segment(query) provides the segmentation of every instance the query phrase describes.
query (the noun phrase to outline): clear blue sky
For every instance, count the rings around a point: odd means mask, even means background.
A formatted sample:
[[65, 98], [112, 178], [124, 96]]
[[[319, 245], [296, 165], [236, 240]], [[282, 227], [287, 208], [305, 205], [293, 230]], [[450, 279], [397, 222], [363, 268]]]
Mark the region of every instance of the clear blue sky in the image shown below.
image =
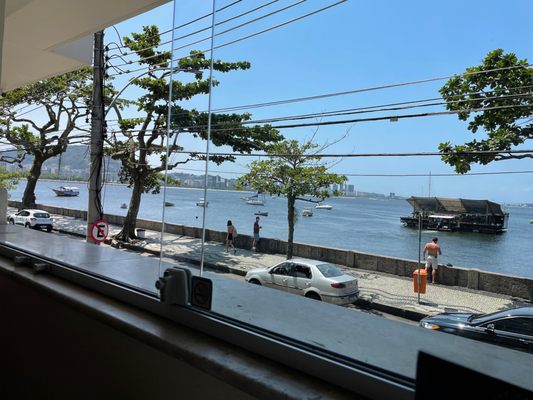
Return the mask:
[[[399, 1], [387, 0], [361, 1], [351, 0], [325, 11], [283, 27], [215, 51], [215, 58], [227, 61], [247, 60], [252, 64], [251, 70], [214, 75], [222, 83], [213, 92], [213, 108], [251, 104], [323, 94], [444, 76], [463, 72], [466, 67], [477, 65], [488, 52], [497, 48], [516, 53], [519, 58], [533, 61], [533, 2], [529, 0], [499, 1], [495, 0]], [[431, 174], [431, 196], [480, 198], [506, 202], [533, 202], [533, 174], [438, 177], [434, 175], [454, 172], [439, 157], [343, 159], [332, 167], [332, 171], [347, 175], [358, 190], [383, 193], [393, 192], [403, 196], [428, 195], [429, 177], [356, 177], [349, 174]], [[349, 130], [348, 137], [327, 149], [327, 153], [383, 153], [436, 151], [439, 143], [449, 140], [457, 144], [473, 139], [473, 135], [455, 115], [402, 120], [361, 123], [318, 128], [314, 140], [321, 144], [338, 140]], [[437, 97], [444, 80], [430, 83], [249, 110], [255, 119], [328, 111]], [[215, 46], [278, 24], [333, 3], [335, 0], [309, 0], [290, 9], [216, 38]], [[116, 26], [123, 36], [138, 31], [142, 25], [156, 24], [164, 31], [172, 26], [173, 2]], [[205, 0], [183, 0], [177, 2], [175, 26], [182, 24], [211, 11], [212, 2]], [[533, 160], [514, 160], [473, 167], [472, 172], [533, 170]], [[215, 15], [218, 22], [268, 2], [245, 0]], [[217, 27], [217, 32], [296, 2], [281, 0], [250, 15]], [[245, 172], [249, 158], [241, 158], [236, 163], [210, 168], [210, 173], [234, 178], [233, 172]], [[285, 137], [301, 140], [312, 137], [314, 128], [282, 130]], [[210, 25], [209, 18], [176, 31], [179, 36]], [[174, 53], [184, 57], [189, 49], [209, 49], [210, 42], [206, 41]], [[177, 41], [180, 46], [210, 35], [209, 31]], [[191, 104], [201, 110], [207, 109], [207, 97], [193, 99]], [[187, 140], [180, 143], [187, 149], [199, 149], [199, 143]], [[204, 165], [198, 163], [185, 166], [198, 175]], [[106, 41], [117, 41], [116, 34], [111, 30], [106, 30]], [[404, 111], [408, 113], [443, 110], [435, 107]], [[219, 0], [216, 4], [219, 9], [233, 1]], [[401, 112], [358, 115], [367, 117]], [[115, 83], [120, 88], [125, 82], [118, 78]], [[136, 96], [134, 90], [125, 92], [125, 96]], [[533, 148], [532, 142], [522, 148]]]

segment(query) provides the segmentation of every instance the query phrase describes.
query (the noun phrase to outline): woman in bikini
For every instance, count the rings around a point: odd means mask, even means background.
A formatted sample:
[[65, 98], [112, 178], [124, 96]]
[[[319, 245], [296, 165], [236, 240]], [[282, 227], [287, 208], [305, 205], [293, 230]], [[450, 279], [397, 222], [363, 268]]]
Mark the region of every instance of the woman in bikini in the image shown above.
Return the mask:
[[231, 220], [227, 220], [227, 229], [226, 248], [226, 252], [228, 252], [229, 246], [231, 246], [233, 250], [234, 254], [236, 254], [236, 249], [233, 243], [234, 237], [236, 237], [237, 233], [236, 227], [232, 224]]

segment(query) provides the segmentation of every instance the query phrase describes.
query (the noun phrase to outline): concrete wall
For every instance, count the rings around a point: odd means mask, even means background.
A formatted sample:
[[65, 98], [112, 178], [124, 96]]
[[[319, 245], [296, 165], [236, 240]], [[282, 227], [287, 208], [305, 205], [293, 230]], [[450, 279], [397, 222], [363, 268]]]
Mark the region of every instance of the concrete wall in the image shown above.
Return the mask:
[[[0, 332], [0, 399], [140, 399], [220, 399], [251, 400], [255, 398], [235, 388], [231, 377], [204, 372], [186, 362], [181, 354], [174, 354], [150, 346], [148, 337], [135, 338], [135, 333], [125, 334], [128, 330], [127, 323], [120, 324], [120, 329], [95, 319], [76, 308], [56, 300], [48, 293], [30, 288], [0, 273], [0, 301], [2, 305], [2, 328]], [[221, 350], [208, 348], [213, 353]]]
[[[411, 277], [414, 270], [418, 268], [418, 261], [390, 257], [350, 250], [295, 243], [294, 248], [294, 256], [321, 260], [357, 269], [386, 273], [406, 277]], [[438, 270], [437, 279], [440, 284], [452, 286], [456, 286], [513, 296], [525, 299], [533, 300], [533, 279], [494, 273], [469, 268], [457, 267], [449, 267], [441, 265]], [[285, 254], [287, 249], [287, 242], [277, 239], [261, 238], [260, 245], [260, 251], [270, 253]], [[201, 238], [201, 228], [165, 223], [165, 232], [172, 234]], [[38, 205], [38, 207], [51, 213], [83, 219], [87, 219], [87, 212], [83, 211], [52, 206]], [[160, 231], [162, 222], [156, 221], [137, 219], [137, 228]], [[225, 242], [226, 232], [206, 229], [206, 241]], [[234, 242], [236, 247], [245, 248], [250, 248], [253, 240], [251, 236], [239, 234]], [[105, 214], [103, 218], [111, 224], [122, 225], [124, 217]], [[9, 201], [9, 207], [20, 207], [20, 202]]]

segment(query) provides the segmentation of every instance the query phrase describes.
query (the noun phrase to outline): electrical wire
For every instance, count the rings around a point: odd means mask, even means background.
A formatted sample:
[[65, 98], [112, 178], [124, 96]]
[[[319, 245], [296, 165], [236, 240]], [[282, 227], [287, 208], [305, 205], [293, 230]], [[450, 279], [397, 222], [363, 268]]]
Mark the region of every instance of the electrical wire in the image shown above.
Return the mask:
[[[348, 0], [340, 0], [335, 3], [293, 19], [249, 35], [231, 41], [214, 47], [213, 50], [225, 47], [232, 44], [242, 41], [279, 28], [286, 25], [290, 24], [302, 19], [316, 14], [338, 5], [347, 1]], [[151, 65], [137, 69], [132, 70], [128, 70], [128, 73], [132, 73], [145, 70], [151, 68], [164, 66], [168, 66], [168, 61], [157, 64]], [[185, 55], [179, 58], [173, 60], [177, 61], [183, 58], [195, 57], [193, 55]], [[210, 49], [200, 51], [204, 54], [211, 51]], [[110, 74], [109, 77], [115, 76], [121, 74]]]
[[[416, 104], [444, 99], [441, 97], [434, 97], [436, 98], [431, 98], [392, 103], [360, 107], [356, 108], [348, 109], [335, 110], [322, 113], [308, 114], [302, 114], [296, 117], [305, 116], [311, 116], [313, 115], [317, 117], [326, 116], [327, 113], [334, 113], [346, 111], [355, 111], [370, 110], [378, 108]], [[452, 100], [438, 103], [444, 105], [473, 101], [471, 100]], [[520, 86], [507, 88], [508, 91], [512, 91], [524, 89], [529, 89], [533, 88], [532, 84], [527, 86]], [[480, 100], [504, 98], [515, 96], [520, 96], [523, 94], [509, 95], [486, 97]], [[189, 111], [174, 113], [173, 116], [189, 115]], [[485, 93], [484, 89], [479, 91], [471, 93], [470, 95]], [[226, 109], [214, 109], [213, 113], [223, 112]], [[119, 119], [107, 119], [107, 121], [119, 121]], [[246, 105], [242, 106], [236, 106], [246, 110]], [[202, 113], [206, 112], [205, 110], [197, 112]], [[460, 97], [459, 94], [453, 97]], [[278, 117], [282, 119], [286, 117]], [[523, 95], [531, 93], [529, 92]], [[380, 111], [386, 110], [384, 109]]]
[[[177, 30], [192, 24], [208, 17], [211, 16], [211, 13], [205, 15], [168, 30], [160, 33], [156, 36], [160, 37], [171, 32], [175, 32]], [[124, 56], [134, 54], [138, 52], [144, 51], [159, 47], [164, 44], [170, 43], [171, 41], [160, 43], [156, 45], [147, 47], [136, 51], [126, 52], [120, 52]], [[220, 12], [242, 1], [243, 0], [237, 0], [217, 10], [216, 12]], [[129, 48], [126, 46], [118, 46], [121, 48]]]
[[[416, 152], [394, 153], [355, 153], [311, 154], [304, 157], [312, 158], [357, 158], [380, 157], [421, 157], [455, 155], [487, 155], [504, 153], [507, 154], [529, 154], [533, 155], [533, 149], [526, 150], [494, 150], [472, 151], [433, 152]], [[286, 154], [252, 153], [220, 152], [215, 153], [211, 153], [211, 156], [254, 157], [264, 157], [268, 158], [275, 157], [283, 157], [287, 158], [294, 157], [299, 157], [302, 155]], [[200, 151], [181, 150], [173, 152], [177, 154], [189, 154], [206, 155]]]
[[[212, 27], [207, 27], [167, 41], [161, 42], [156, 45], [133, 51], [120, 54], [123, 56], [138, 54], [143, 51], [157, 48], [170, 43], [173, 43], [182, 39], [192, 36], [210, 29]], [[231, 21], [239, 18], [279, 1], [280, 0], [274, 0], [264, 4], [222, 21], [218, 22], [215, 26], [219, 26]], [[160, 52], [154, 55], [134, 60], [129, 60], [122, 64], [118, 64], [118, 66], [129, 65], [129, 64], [138, 63], [160, 56]], [[246, 25], [261, 19], [266, 18], [266, 16], [264, 16], [227, 30], [214, 36], [217, 36], [239, 28]], [[189, 46], [190, 44], [176, 48], [172, 47], [172, 52]], [[191, 44], [194, 44], [199, 43], [211, 39], [208, 37]], [[283, 10], [295, 6], [293, 5], [290, 6], [272, 13], [270, 15], [283, 11]], [[300, 3], [308, 0], [300, 0]]]
[[[387, 174], [367, 173], [363, 174], [353, 173], [336, 172], [336, 174], [354, 177], [431, 177], [453, 177], [472, 176], [495, 175], [529, 174], [533, 174], [533, 170], [519, 170], [517, 171], [504, 171], [482, 172], [469, 172], [464, 174], [452, 173], [400, 173], [396, 174], [392, 173]], [[243, 175], [247, 172], [213, 170], [210, 172], [214, 173], [236, 175]], [[185, 171], [204, 172], [204, 169], [199, 169], [183, 167], [176, 167], [175, 170]]]
[[[454, 110], [409, 114], [399, 114], [376, 117], [358, 118], [338, 120], [328, 121], [318, 121], [310, 123], [305, 123], [278, 125], [269, 125], [269, 128], [279, 130], [286, 129], [312, 127], [351, 124], [366, 122], [374, 122], [387, 120], [395, 122], [401, 119], [407, 119], [450, 115], [464, 113], [472, 113], [499, 110], [515, 108], [533, 108], [533, 105], [508, 105], [504, 106], [500, 106]], [[244, 121], [234, 124], [239, 126], [229, 128], [216, 128], [224, 124], [215, 124], [213, 132], [223, 132], [240, 130], [253, 129], [242, 125], [248, 125], [256, 121]], [[192, 126], [180, 127], [181, 130], [193, 130], [205, 129], [206, 125], [196, 125]], [[129, 129], [126, 131], [132, 133], [137, 132], [150, 132], [150, 130], [141, 130]], [[117, 131], [112, 130], [113, 133], [117, 133]], [[165, 132], [159, 135], [166, 135]]]

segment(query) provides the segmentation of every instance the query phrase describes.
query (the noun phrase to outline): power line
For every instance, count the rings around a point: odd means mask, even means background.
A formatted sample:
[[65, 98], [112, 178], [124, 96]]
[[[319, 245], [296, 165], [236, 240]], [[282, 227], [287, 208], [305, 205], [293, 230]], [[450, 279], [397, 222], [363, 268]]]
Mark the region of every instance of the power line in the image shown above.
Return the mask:
[[[221, 48], [259, 35], [281, 27], [289, 24], [318, 13], [326, 10], [342, 3], [346, 2], [348, 0], [339, 0], [337, 2], [322, 8], [285, 22], [271, 27], [255, 33], [245, 36], [223, 44], [213, 47], [213, 50]], [[167, 66], [169, 62], [168, 61], [157, 64], [151, 65], [137, 69], [132, 70], [128, 70], [127, 74], [145, 70], [152, 68], [163, 66]], [[193, 57], [190, 55], [185, 55], [171, 61], [178, 61], [182, 58], [186, 58]], [[204, 54], [211, 51], [209, 48], [200, 52]], [[122, 74], [116, 73], [118, 74], [110, 74], [109, 77], [111, 77]]]
[[[438, 102], [423, 104], [412, 104], [432, 100], [439, 99], [441, 98], [434, 98], [434, 99], [397, 103], [393, 103], [377, 106], [371, 106], [323, 112], [306, 114], [302, 114], [290, 116], [276, 117], [258, 120], [251, 120], [240, 122], [244, 125], [257, 124], [267, 124], [275, 122], [316, 118], [346, 115], [351, 115], [365, 113], [370, 113], [386, 111], [393, 111], [425, 107], [431, 107], [441, 105], [445, 105], [468, 102], [477, 100], [454, 100], [446, 102]], [[519, 98], [532, 99], [533, 92], [527, 92], [529, 93], [513, 94], [498, 96], [486, 97], [479, 100], [482, 101], [497, 99], [506, 99]], [[403, 104], [407, 104], [404, 106], [399, 106]], [[233, 124], [227, 123], [228, 126]], [[225, 124], [217, 124], [220, 126]]]
[[[372, 109], [387, 107], [409, 105], [423, 103], [431, 101], [442, 100], [442, 97], [434, 97], [436, 98], [431, 98], [401, 102], [390, 103], [347, 109], [335, 110], [321, 113], [307, 114], [302, 114], [294, 117], [295, 120], [303, 116], [321, 117], [326, 116], [330, 116], [329, 113], [336, 113], [369, 110], [368, 112], [376, 112]], [[500, 96], [486, 97], [481, 100], [486, 100], [525, 96], [531, 94], [531, 92], [518, 94], [512, 94]], [[471, 100], [452, 100], [438, 103], [434, 103], [434, 105], [443, 105], [473, 101]], [[527, 86], [521, 86], [506, 88], [510, 91], [533, 88], [532, 84]], [[187, 115], [190, 111], [183, 111], [185, 112], [174, 113], [173, 116], [178, 116]], [[480, 91], [471, 93], [473, 95], [481, 93], [485, 93], [485, 91], [481, 90]], [[225, 109], [216, 109], [212, 112], [217, 113]], [[107, 119], [107, 121], [119, 121], [119, 119]], [[406, 107], [402, 109], [413, 108], [417, 108], [417, 106]], [[279, 117], [280, 120], [285, 119], [289, 119], [289, 117]], [[243, 110], [247, 106], [242, 106]], [[198, 111], [201, 113], [206, 112], [205, 111]], [[420, 105], [421, 108], [426, 105]], [[380, 111], [384, 111], [387, 109], [382, 109]], [[459, 97], [458, 95], [454, 97]]]
[[[355, 153], [311, 154], [301, 155], [274, 153], [246, 153], [226, 152], [210, 153], [210, 156], [237, 157], [243, 157], [266, 158], [279, 157], [292, 158], [296, 157], [311, 158], [360, 158], [383, 157], [425, 157], [432, 156], [471, 155], [512, 154], [529, 154], [533, 155], [533, 149], [527, 150], [494, 150], [472, 151], [435, 152], [417, 152], [395, 153]], [[186, 154], [205, 155], [206, 153], [201, 151], [187, 150], [177, 150], [171, 152], [175, 154]], [[150, 149], [139, 147], [134, 149], [136, 151]]]
[[[517, 171], [505, 171], [483, 172], [469, 172], [464, 174], [452, 173], [415, 173], [393, 174], [381, 174], [373, 173], [363, 174], [351, 173], [335, 172], [336, 174], [354, 177], [426, 177], [455, 177], [472, 176], [495, 175], [527, 174], [532, 174], [533, 170], [521, 170]], [[212, 173], [216, 173], [238, 175], [243, 175], [247, 172], [212, 170]], [[175, 167], [174, 170], [190, 171], [199, 172], [204, 172], [204, 170], [184, 167]]]
[[[308, 0], [299, 0], [297, 2], [284, 7], [273, 11], [264, 15], [223, 31], [216, 34], [213, 36], [217, 37], [245, 26], [281, 12], [301, 4]], [[207, 38], [200, 39], [182, 46], [174, 48], [173, 50], [180, 50], [188, 47], [211, 39], [211, 37], [205, 37]], [[285, 24], [281, 24], [281, 25], [273, 27], [268, 30], [271, 30], [282, 26]], [[251, 37], [265, 32], [260, 32], [250, 36]], [[247, 37], [245, 37], [238, 40], [238, 41], [246, 39]], [[231, 42], [225, 45], [229, 45], [235, 42]], [[216, 46], [215, 49], [219, 48], [219, 46]], [[300, 19], [305, 17], [303, 15]], [[294, 22], [294, 20], [287, 23]], [[319, 12], [320, 10], [315, 12]]]
[[[124, 56], [135, 54], [148, 50], [157, 48], [164, 45], [169, 44], [211, 29], [210, 26], [173, 39], [168, 41], [162, 42], [156, 45], [129, 52], [122, 52], [121, 55]], [[279, 1], [280, 0], [274, 0], [227, 19], [216, 23], [215, 26], [219, 26], [231, 21], [239, 18]], [[123, 60], [126, 62], [115, 66], [121, 66], [136, 63], [157, 57], [161, 54], [154, 54], [154, 55], [138, 59], [139, 60]], [[246, 25], [255, 21], [266, 17], [260, 17], [248, 22], [215, 35], [218, 36]], [[171, 51], [175, 51], [191, 45], [211, 39], [211, 36], [206, 38], [177, 48], [172, 47]], [[294, 6], [295, 4], [277, 11], [275, 13]], [[300, 3], [308, 0], [300, 0]], [[273, 14], [272, 13], [266, 16]]]
[[[450, 115], [462, 113], [471, 113], [498, 110], [514, 108], [533, 108], [533, 105], [511, 105], [507, 106], [501, 106], [455, 110], [433, 112], [410, 114], [400, 114], [376, 117], [358, 118], [344, 120], [320, 121], [309, 123], [305, 123], [278, 125], [269, 125], [269, 128], [279, 130], [286, 129], [336, 125], [351, 124], [365, 122], [374, 122], [387, 120], [395, 122], [401, 119], [417, 118], [439, 116]], [[220, 124], [215, 124], [213, 132], [222, 132], [239, 130], [254, 129], [241, 125], [246, 125], [257, 122], [253, 121], [243, 121], [234, 124], [239, 126], [228, 128], [215, 128], [218, 126], [225, 126]], [[178, 127], [172, 129], [185, 131], [189, 129], [205, 129], [206, 126], [198, 125], [192, 126]], [[136, 130], [132, 129], [126, 131], [131, 133], [144, 131], [149, 132], [153, 130]], [[157, 135], [167, 135], [166, 129], [162, 128], [158, 129], [166, 132]], [[110, 130], [114, 133], [122, 131]]]

